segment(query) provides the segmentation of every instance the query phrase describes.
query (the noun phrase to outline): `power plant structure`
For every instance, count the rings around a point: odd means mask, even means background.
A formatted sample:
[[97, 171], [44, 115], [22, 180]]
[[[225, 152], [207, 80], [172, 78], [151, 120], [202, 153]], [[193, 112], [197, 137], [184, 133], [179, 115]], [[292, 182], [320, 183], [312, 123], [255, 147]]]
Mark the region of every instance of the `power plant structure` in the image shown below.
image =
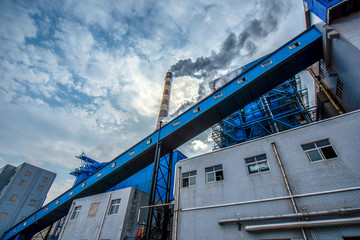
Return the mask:
[[[356, 64], [360, 58], [360, 0], [310, 1], [304, 0], [307, 29], [273, 52], [244, 67], [227, 83], [177, 117], [162, 125], [160, 120], [156, 130], [115, 158], [102, 166], [61, 195], [7, 230], [0, 239], [27, 239], [67, 215], [62, 233], [75, 239], [110, 239], [128, 238], [137, 239], [288, 239], [333, 239], [354, 240], [360, 238], [360, 187], [358, 158], [360, 146], [360, 71]], [[214, 125], [215, 151], [179, 161], [175, 165], [174, 154], [175, 149]], [[148, 193], [133, 186], [118, 190], [113, 193], [107, 191], [153, 165], [149, 180], [151, 184]], [[305, 91], [299, 85], [299, 80], [295, 75], [307, 69], [314, 78], [317, 110], [306, 103]], [[163, 167], [160, 159], [169, 156]], [[91, 225], [91, 229], [79, 229], [73, 226], [84, 228]], [[170, 202], [170, 193], [174, 193], [174, 199]], [[121, 221], [121, 227], [111, 225]]]
[[316, 115], [316, 106], [310, 106], [308, 95], [307, 88], [302, 86], [300, 77], [296, 76], [281, 84], [262, 96], [257, 100], [252, 102], [223, 120], [212, 127], [212, 138], [214, 142], [213, 150], [215, 150], [254, 139], [294, 128], [315, 121]]

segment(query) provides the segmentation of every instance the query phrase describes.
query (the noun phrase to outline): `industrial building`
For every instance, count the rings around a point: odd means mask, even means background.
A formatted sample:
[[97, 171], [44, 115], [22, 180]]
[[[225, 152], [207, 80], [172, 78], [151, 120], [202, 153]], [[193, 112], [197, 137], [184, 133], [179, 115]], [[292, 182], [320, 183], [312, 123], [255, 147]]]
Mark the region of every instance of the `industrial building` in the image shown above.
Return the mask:
[[[130, 239], [135, 239], [142, 226], [137, 224], [138, 211], [141, 206], [147, 205], [149, 195], [135, 188], [124, 188], [124, 189], [108, 192], [75, 200], [69, 212], [70, 213], [66, 220], [59, 238], [59, 240], [76, 239], [126, 239], [127, 236]], [[145, 221], [147, 219], [142, 219], [141, 222]]]
[[[67, 215], [59, 239], [137, 239], [255, 239], [333, 239], [354, 240], [360, 238], [359, 164], [357, 164], [360, 146], [359, 118], [360, 114], [360, 71], [358, 65], [360, 54], [360, 1], [356, 0], [304, 0], [305, 18], [308, 29], [273, 52], [247, 65], [223, 86], [215, 89], [213, 93], [164, 125], [160, 121], [156, 130], [126, 151], [88, 175], [59, 197], [6, 231], [1, 239], [30, 239], [33, 233], [41, 230]], [[173, 168], [173, 150], [213, 125], [216, 151], [180, 161]], [[152, 181], [148, 191], [140, 191], [135, 185], [112, 192], [105, 192], [150, 166]], [[308, 105], [302, 88], [298, 87], [296, 74], [306, 69], [314, 79], [317, 108]], [[161, 110], [165, 110], [159, 117], [166, 117], [171, 83], [171, 74], [166, 74], [164, 95]], [[161, 167], [160, 158], [170, 156], [165, 167]], [[147, 216], [139, 214], [143, 208], [148, 209]], [[166, 197], [159, 197], [159, 189], [163, 189]], [[174, 200], [170, 201], [170, 192], [174, 192]], [[139, 217], [139, 224], [134, 223], [135, 216]], [[166, 184], [161, 188], [159, 182], [164, 180]], [[114, 227], [113, 221], [120, 223]], [[144, 229], [138, 237], [140, 228]], [[176, 186], [171, 189], [172, 181]], [[164, 199], [160, 205], [158, 199]], [[176, 175], [171, 177], [175, 169]]]
[[47, 170], [37, 167], [27, 163], [24, 163], [16, 167], [8, 164], [0, 169], [0, 235], [2, 235], [5, 231], [37, 210], [42, 206], [46, 198], [48, 192], [56, 176], [56, 174]]
[[180, 161], [177, 165], [176, 180], [176, 205], [177, 221], [173, 231], [173, 239], [303, 239], [301, 228], [302, 226], [308, 239], [342, 239], [342, 237], [360, 236], [359, 222], [360, 218], [360, 185], [358, 159], [360, 143], [360, 110], [353, 112], [239, 144], [210, 153]]

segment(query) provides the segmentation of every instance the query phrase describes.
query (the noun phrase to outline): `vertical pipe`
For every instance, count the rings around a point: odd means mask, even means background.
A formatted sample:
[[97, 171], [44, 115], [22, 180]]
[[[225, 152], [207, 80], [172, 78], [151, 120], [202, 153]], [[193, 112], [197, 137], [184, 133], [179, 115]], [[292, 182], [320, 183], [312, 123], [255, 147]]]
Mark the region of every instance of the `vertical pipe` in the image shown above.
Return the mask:
[[175, 217], [174, 236], [174, 240], [177, 240], [178, 224], [178, 218], [180, 207], [180, 193], [181, 175], [181, 165], [180, 167], [179, 165], [178, 170], [176, 193], [176, 197], [175, 201], [176, 205], [175, 212]]
[[164, 80], [165, 81], [164, 86], [163, 94], [159, 112], [157, 123], [157, 127], [156, 127], [158, 130], [161, 121], [166, 117], [168, 116], [169, 105], [171, 88], [172, 77], [172, 73], [171, 72], [167, 72], [165, 77]]
[[99, 229], [96, 239], [97, 240], [101, 239], [100, 238], [101, 233], [104, 223], [105, 218], [108, 211], [108, 209], [112, 195], [113, 194], [109, 194], [108, 198], [107, 203], [104, 214], [103, 215]]
[[[276, 146], [275, 142], [272, 142], [271, 144], [277, 160], [284, 182], [292, 203], [295, 213], [299, 213], [298, 209], [296, 205], [295, 198], [294, 200], [293, 194], [284, 169], [281, 159]], [[302, 227], [301, 230], [304, 240], [308, 240], [307, 236], [304, 229]]]

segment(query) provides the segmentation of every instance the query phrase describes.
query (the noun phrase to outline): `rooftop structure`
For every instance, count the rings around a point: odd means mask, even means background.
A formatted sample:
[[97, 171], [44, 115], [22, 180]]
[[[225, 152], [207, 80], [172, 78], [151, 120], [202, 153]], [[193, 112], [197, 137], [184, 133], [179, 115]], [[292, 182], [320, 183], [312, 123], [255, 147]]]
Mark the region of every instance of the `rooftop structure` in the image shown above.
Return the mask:
[[16, 167], [9, 164], [0, 169], [0, 236], [8, 229], [17, 223], [23, 220], [40, 208], [41, 208], [46, 198], [48, 192], [56, 176], [56, 174], [47, 170], [35, 166], [27, 163], [24, 163]]

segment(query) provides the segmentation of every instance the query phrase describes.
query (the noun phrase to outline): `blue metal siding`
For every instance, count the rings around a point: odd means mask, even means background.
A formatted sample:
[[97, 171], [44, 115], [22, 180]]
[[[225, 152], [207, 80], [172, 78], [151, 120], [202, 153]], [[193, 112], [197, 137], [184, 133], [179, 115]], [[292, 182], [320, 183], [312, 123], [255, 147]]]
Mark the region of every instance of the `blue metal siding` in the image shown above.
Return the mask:
[[308, 5], [309, 10], [316, 15], [322, 20], [326, 23], [327, 23], [327, 16], [328, 8], [329, 8], [345, 0], [333, 0], [328, 2], [327, 0], [304, 0]]
[[[195, 105], [195, 107], [201, 107], [201, 111], [195, 115], [192, 108], [179, 116], [161, 129], [160, 139], [170, 148], [174, 149], [213, 125], [214, 124], [273, 88], [301, 70], [320, 59], [322, 54], [321, 33], [314, 28], [310, 28], [283, 46], [263, 60], [261, 63], [271, 60], [274, 63], [264, 69], [260, 64], [256, 65], [222, 88]], [[66, 215], [71, 203], [74, 199], [98, 193], [108, 189], [149, 165], [153, 162], [153, 159], [158, 132], [156, 131], [97, 171], [102, 173], [101, 177], [97, 178], [95, 173], [83, 181], [87, 186], [81, 187], [82, 183], [80, 183], [35, 213], [37, 216], [36, 220], [32, 220], [33, 215], [29, 217], [25, 220], [5, 233], [2, 239], [11, 239], [18, 233], [22, 231], [26, 232], [37, 231]], [[291, 51], [288, 46], [298, 41], [302, 44]], [[239, 85], [236, 80], [245, 76], [247, 81]], [[220, 91], [224, 96], [215, 100], [214, 97]], [[173, 127], [173, 123], [179, 120], [180, 122], [179, 126]], [[152, 143], [147, 145], [146, 142], [149, 138], [153, 139]], [[135, 151], [133, 155], [129, 156], [130, 151]], [[61, 200], [58, 205], [54, 204], [57, 200]], [[114, 168], [111, 167], [112, 163], [117, 163]], [[47, 213], [43, 212], [45, 208], [49, 208]], [[73, 191], [73, 195], [69, 196], [69, 191]], [[24, 222], [27, 222], [26, 226], [22, 226]], [[37, 225], [33, 224], [37, 221]]]

